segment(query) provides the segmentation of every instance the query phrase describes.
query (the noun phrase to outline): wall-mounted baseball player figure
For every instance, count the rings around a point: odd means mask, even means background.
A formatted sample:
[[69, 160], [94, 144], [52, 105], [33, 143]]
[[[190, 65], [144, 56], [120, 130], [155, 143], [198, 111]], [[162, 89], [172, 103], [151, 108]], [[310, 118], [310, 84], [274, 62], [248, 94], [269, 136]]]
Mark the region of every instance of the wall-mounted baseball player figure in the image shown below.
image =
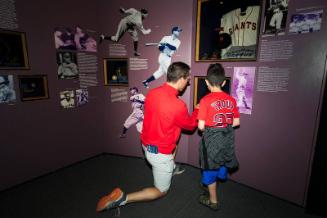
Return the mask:
[[159, 43], [146, 43], [146, 46], [153, 45], [157, 45], [159, 49], [160, 53], [159, 57], [158, 58], [159, 68], [147, 79], [142, 82], [144, 86], [144, 87], [149, 88], [149, 83], [159, 78], [163, 75], [167, 73], [167, 70], [171, 62], [172, 55], [176, 52], [182, 42], [179, 39], [179, 35], [182, 30], [180, 27], [176, 26], [172, 28], [172, 34], [169, 36], [164, 36]]
[[124, 34], [125, 32], [129, 32], [134, 44], [134, 55], [136, 56], [140, 56], [140, 54], [138, 51], [138, 43], [139, 39], [137, 30], [141, 31], [144, 35], [150, 34], [151, 30], [152, 29], [145, 29], [143, 26], [143, 19], [147, 17], [148, 13], [147, 9], [142, 9], [139, 11], [133, 8], [130, 8], [125, 10], [124, 8], [120, 8], [120, 12], [127, 15], [127, 16], [123, 17], [118, 25], [117, 31], [115, 35], [111, 36], [100, 35], [100, 43], [104, 40], [110, 40], [114, 42], [118, 42]]
[[131, 88], [130, 89], [130, 96], [131, 94], [130, 100], [132, 108], [132, 112], [128, 118], [126, 120], [123, 126], [123, 130], [121, 136], [120, 134], [120, 138], [125, 138], [127, 130], [133, 125], [135, 124], [138, 132], [141, 133], [142, 131], [143, 122], [144, 114], [143, 115], [145, 97], [144, 95], [138, 92], [138, 88], [137, 87], [133, 87]]
[[223, 15], [221, 19], [221, 33], [228, 33], [231, 37], [231, 45], [225, 49], [222, 49], [221, 57], [222, 59], [235, 58], [254, 58], [255, 56], [257, 40], [257, 33], [259, 26], [259, 18], [260, 6], [240, 6], [242, 7], [233, 10]]

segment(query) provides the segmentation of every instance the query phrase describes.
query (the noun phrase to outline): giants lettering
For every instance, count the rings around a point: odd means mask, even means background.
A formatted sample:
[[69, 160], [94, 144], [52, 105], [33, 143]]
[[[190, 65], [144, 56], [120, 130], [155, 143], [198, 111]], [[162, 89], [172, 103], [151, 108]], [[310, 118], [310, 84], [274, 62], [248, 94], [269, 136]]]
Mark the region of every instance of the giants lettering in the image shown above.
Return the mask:
[[235, 25], [231, 28], [229, 28], [229, 34], [232, 35], [235, 31], [244, 30], [248, 29], [253, 30], [255, 31], [257, 28], [257, 24], [255, 22], [247, 21], [246, 22], [242, 22], [239, 24], [233, 24]]

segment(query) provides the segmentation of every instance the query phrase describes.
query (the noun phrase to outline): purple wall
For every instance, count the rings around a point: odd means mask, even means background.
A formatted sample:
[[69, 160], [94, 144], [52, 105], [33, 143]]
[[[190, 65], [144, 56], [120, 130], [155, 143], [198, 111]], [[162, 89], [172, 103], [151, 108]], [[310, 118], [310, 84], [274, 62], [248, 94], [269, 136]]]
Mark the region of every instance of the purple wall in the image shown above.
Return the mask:
[[[236, 62], [224, 63], [228, 77], [233, 75], [233, 67], [242, 66], [261, 66], [290, 68], [290, 77], [288, 91], [275, 93], [255, 92], [253, 97], [254, 101], [252, 115], [241, 115], [241, 128], [237, 130], [236, 140], [238, 157], [240, 162], [240, 169], [232, 176], [233, 180], [290, 201], [300, 205], [305, 205], [305, 197], [310, 170], [313, 147], [313, 140], [315, 133], [315, 124], [321, 84], [326, 46], [324, 39], [326, 35], [325, 14], [321, 31], [317, 33], [292, 36], [269, 37], [264, 40], [275, 40], [290, 39], [294, 44], [294, 57], [287, 61], [265, 62]], [[167, 18], [167, 12], [158, 4], [151, 1], [139, 1], [139, 8], [144, 7], [149, 9], [149, 16], [144, 22], [144, 26], [152, 28], [153, 32], [147, 36], [142, 36], [141, 42], [154, 42], [160, 39], [162, 35], [169, 31], [169, 27], [175, 23], [183, 27], [181, 48], [178, 53], [173, 59], [185, 61], [191, 64], [193, 75], [205, 75], [209, 63], [194, 63], [196, 10], [196, 1], [191, 5], [190, 1], [184, 1], [172, 8]], [[142, 155], [136, 130], [132, 128], [127, 139], [118, 139], [124, 120], [130, 113], [129, 103], [118, 103], [112, 104], [108, 103], [106, 107], [107, 115], [106, 119], [108, 135], [105, 147], [106, 152], [138, 156]], [[100, 13], [102, 30], [107, 34], [114, 32], [120, 17], [117, 9], [121, 6], [126, 8], [135, 6], [134, 1], [127, 1], [122, 6], [120, 2], [106, 4], [103, 0]], [[200, 138], [197, 133], [190, 136], [182, 135], [181, 146], [176, 160], [198, 166], [198, 142]], [[148, 48], [141, 48], [142, 58], [149, 58], [149, 72], [137, 71], [134, 75], [130, 75], [131, 81], [130, 86], [140, 86], [140, 82], [156, 69], [158, 52]], [[320, 8], [326, 4], [321, 0], [310, 1], [306, 0], [290, 1], [289, 8], [289, 15], [287, 25], [291, 14], [298, 8], [303, 8], [316, 5]], [[193, 88], [192, 85], [183, 97], [191, 109]], [[126, 36], [121, 42], [131, 46], [130, 37]], [[151, 86], [156, 86], [162, 83], [163, 79]], [[261, 39], [260, 35], [259, 40], [259, 50], [260, 52]], [[140, 89], [145, 95], [148, 90]], [[129, 50], [131, 55], [132, 47], [128, 46]], [[105, 58], [108, 53], [103, 53]]]
[[[7, 188], [79, 161], [93, 156], [103, 152], [103, 135], [104, 123], [101, 114], [104, 114], [102, 99], [103, 92], [97, 88], [89, 88], [90, 102], [85, 107], [64, 110], [60, 108], [59, 97], [59, 91], [67, 88], [78, 89], [79, 83], [75, 80], [64, 81], [57, 78], [56, 51], [54, 45], [53, 31], [55, 27], [60, 26], [73, 27], [78, 24], [89, 29], [98, 29], [96, 19], [91, 19], [97, 12], [97, 4], [90, 4], [86, 1], [41, 1], [34, 0], [30, 1], [16, 1], [19, 26], [19, 31], [26, 32], [30, 66], [30, 70], [1, 70], [1, 74], [14, 74], [17, 103], [13, 105], [0, 104], [1, 118], [0, 132], [1, 136], [0, 155], [0, 191]], [[21, 102], [19, 98], [17, 75], [33, 75], [35, 74], [47, 74], [50, 98], [46, 100], [42, 100], [27, 102]], [[84, 2], [89, 7], [82, 7]]]
[[[180, 37], [181, 44], [177, 52], [173, 57], [172, 61], [183, 61], [191, 65], [191, 58], [192, 26], [192, 11], [193, 5], [191, 1], [186, 0], [180, 1], [177, 5], [173, 0], [166, 1], [163, 5], [169, 5], [169, 1], [175, 6], [172, 8], [163, 10], [162, 5], [155, 1], [139, 1], [137, 2], [130, 0], [122, 2], [116, 1], [109, 2], [104, 0], [100, 0], [100, 18], [101, 30], [107, 35], [115, 33], [118, 24], [122, 16], [119, 12], [120, 7], [127, 9], [132, 7], [138, 9], [143, 8], [147, 8], [149, 12], [149, 16], [143, 22], [144, 28], [151, 28], [152, 32], [148, 35], [142, 35], [140, 32], [139, 49], [142, 58], [148, 59], [149, 70], [129, 71], [129, 87], [137, 86], [145, 96], [148, 91], [140, 82], [149, 77], [158, 67], [157, 63], [159, 52], [155, 46], [151, 47], [145, 47], [143, 43], [152, 42], [159, 42], [163, 36], [171, 34], [171, 28], [176, 25], [182, 26], [183, 30]], [[110, 87], [106, 87], [105, 91], [106, 95], [105, 106], [106, 114], [105, 118], [106, 126], [105, 152], [136, 156], [142, 156], [142, 152], [139, 139], [139, 135], [134, 126], [131, 127], [125, 139], [120, 139], [119, 136], [122, 130], [124, 122], [131, 112], [131, 107], [130, 103], [110, 103]], [[188, 162], [188, 136], [182, 135], [179, 145], [179, 151], [176, 159], [181, 162]], [[126, 45], [129, 57], [133, 57], [133, 49], [131, 37], [126, 33], [119, 43]], [[104, 41], [101, 52], [103, 57], [109, 57], [108, 51], [109, 43]], [[161, 84], [165, 81], [165, 76], [156, 81], [151, 83], [151, 87], [155, 87]], [[184, 95], [183, 99], [188, 102], [191, 97], [189, 88]]]
[[[236, 148], [241, 168], [232, 176], [233, 180], [257, 189], [301, 205], [305, 205], [305, 196], [309, 179], [315, 132], [315, 127], [321, 84], [323, 77], [324, 60], [326, 53], [326, 13], [324, 13], [322, 27], [320, 32], [295, 36], [284, 36], [263, 38], [267, 40], [277, 40], [290, 39], [294, 44], [294, 57], [287, 61], [265, 62], [241, 62], [223, 63], [229, 76], [233, 75], [233, 67], [240, 66], [262, 66], [290, 68], [290, 76], [288, 92], [269, 93], [265, 92], [254, 92], [254, 101], [252, 115], [241, 114], [241, 128], [236, 131]], [[325, 7], [327, 2], [320, 0], [310, 1], [298, 0], [289, 2], [289, 15], [295, 13], [295, 9], [313, 6]], [[188, 160], [191, 165], [198, 165], [198, 146], [199, 136], [195, 133], [190, 140]], [[209, 63], [197, 63], [192, 61], [192, 71], [197, 75], [205, 75]], [[193, 35], [195, 35], [195, 26], [193, 26]], [[193, 49], [195, 44], [193, 39]], [[261, 40], [260, 36], [259, 45]]]

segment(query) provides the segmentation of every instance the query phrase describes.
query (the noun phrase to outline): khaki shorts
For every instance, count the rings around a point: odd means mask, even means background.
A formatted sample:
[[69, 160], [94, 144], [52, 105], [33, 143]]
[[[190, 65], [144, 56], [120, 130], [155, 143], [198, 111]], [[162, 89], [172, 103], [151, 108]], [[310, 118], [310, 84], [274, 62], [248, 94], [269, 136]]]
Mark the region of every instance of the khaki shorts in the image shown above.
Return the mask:
[[172, 176], [175, 163], [174, 164], [174, 159], [172, 154], [166, 154], [156, 153], [158, 154], [151, 153], [147, 150], [145, 146], [143, 144], [144, 153], [145, 151], [145, 156], [148, 161], [152, 166], [152, 169], [154, 181], [154, 186], [162, 192], [166, 192], [169, 190], [171, 183]]

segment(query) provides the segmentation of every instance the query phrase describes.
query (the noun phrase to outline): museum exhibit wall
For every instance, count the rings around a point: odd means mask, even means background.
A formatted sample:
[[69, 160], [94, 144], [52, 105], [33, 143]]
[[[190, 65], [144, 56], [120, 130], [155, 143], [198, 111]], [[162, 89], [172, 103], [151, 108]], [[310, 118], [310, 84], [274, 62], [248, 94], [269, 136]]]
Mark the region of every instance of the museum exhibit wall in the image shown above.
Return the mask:
[[[323, 13], [321, 30], [317, 32], [301, 34], [290, 34], [288, 30], [292, 15], [308, 11], [316, 11], [326, 7], [326, 2], [321, 0], [293, 0], [289, 2], [285, 35], [263, 36], [264, 14], [262, 14], [257, 61], [235, 62], [221, 62], [225, 68], [227, 75], [233, 77], [234, 67], [256, 67], [252, 110], [251, 114], [241, 114], [241, 127], [236, 130], [235, 143], [237, 155], [240, 163], [239, 169], [231, 176], [232, 180], [295, 203], [304, 206], [311, 167], [311, 161], [315, 145], [314, 140], [316, 135], [317, 113], [319, 108], [324, 69], [327, 47], [326, 38], [327, 34], [326, 13]], [[262, 75], [262, 67], [287, 70], [289, 78], [287, 88], [283, 91], [265, 91], [259, 88], [259, 67]], [[198, 166], [198, 142], [200, 138], [196, 133], [190, 137], [188, 164]], [[263, 47], [263, 42], [267, 47], [267, 43], [280, 43], [284, 46], [275, 57], [273, 61], [265, 60], [262, 56], [267, 54]], [[192, 70], [194, 75], [205, 75], [209, 62], [195, 62], [193, 58], [195, 54], [195, 40], [192, 40]], [[289, 42], [292, 48], [286, 50], [291, 53], [288, 58], [282, 57]], [[193, 16], [194, 22], [196, 18], [196, 7]], [[194, 24], [192, 36], [196, 31]]]
[[[177, 51], [172, 58], [173, 61], [182, 61], [191, 64], [192, 23], [192, 14], [193, 2], [186, 0], [179, 1], [178, 4], [170, 0], [164, 5], [174, 4], [174, 8], [163, 9], [162, 4], [157, 1], [139, 1], [135, 2], [130, 0], [122, 2], [118, 1], [110, 1], [100, 0], [99, 20], [102, 33], [109, 36], [115, 34], [120, 20], [125, 16], [118, 11], [121, 6], [126, 9], [133, 8], [140, 10], [142, 7], [148, 9], [148, 17], [143, 20], [143, 25], [145, 29], [151, 28], [151, 34], [145, 35], [138, 31], [139, 37], [139, 41], [138, 50], [141, 55], [136, 58], [133, 53], [133, 42], [128, 32], [126, 32], [119, 42], [104, 41], [100, 46], [100, 51], [103, 58], [127, 58], [129, 66], [128, 75], [129, 79], [128, 86], [124, 87], [119, 87], [128, 91], [128, 87], [137, 87], [142, 94], [146, 95], [149, 90], [143, 87], [142, 81], [146, 79], [154, 73], [159, 66], [158, 61], [158, 57], [160, 53], [157, 46], [145, 46], [145, 43], [157, 43], [165, 36], [171, 35], [171, 29], [175, 26], [179, 26], [183, 29], [180, 35], [181, 44]], [[122, 132], [124, 122], [132, 112], [131, 102], [127, 99], [120, 101], [115, 101], [114, 91], [118, 86], [105, 86], [105, 117], [104, 115], [106, 135], [104, 142], [104, 148], [105, 152], [139, 157], [143, 156], [141, 146], [139, 134], [134, 124], [132, 125], [126, 133], [126, 138], [118, 138]], [[183, 134], [180, 139], [179, 144], [179, 150], [177, 156], [177, 160], [181, 162], [188, 163], [188, 135]], [[112, 45], [124, 45], [127, 51], [121, 55], [114, 53]], [[166, 80], [165, 76], [163, 76], [150, 84], [150, 89], [161, 85]], [[184, 94], [182, 98], [190, 107], [189, 100], [191, 97], [190, 88]], [[136, 67], [134, 61], [146, 61], [141, 67]]]
[[[233, 80], [234, 67], [255, 67], [255, 73], [252, 97], [253, 101], [250, 114], [241, 114], [241, 127], [236, 130], [236, 149], [240, 164], [239, 169], [230, 178], [235, 181], [297, 204], [304, 207], [308, 180], [310, 176], [311, 159], [313, 153], [317, 114], [320, 100], [326, 50], [326, 42], [322, 39], [326, 37], [325, 13], [322, 14], [322, 25], [320, 31], [303, 34], [289, 34], [289, 26], [292, 15], [309, 11], [318, 11], [327, 5], [321, 0], [310, 1], [304, 0], [297, 0], [289, 2], [284, 34], [262, 34], [265, 24], [265, 3], [262, 8], [258, 40], [257, 57], [255, 61], [195, 61], [196, 39], [197, 1], [184, 1], [173, 5], [168, 14], [158, 2], [148, 1], [127, 1], [123, 4], [117, 1], [113, 2], [100, 1], [102, 6], [99, 13], [101, 30], [107, 35], [113, 35], [122, 17], [119, 12], [119, 7], [147, 8], [149, 12], [149, 17], [143, 20], [144, 28], [151, 28], [152, 32], [148, 35], [139, 34], [140, 38], [139, 52], [141, 53], [140, 59], [145, 59], [148, 66], [141, 70], [129, 70], [129, 87], [137, 86], [145, 96], [148, 90], [143, 88], [141, 82], [154, 72], [157, 67], [158, 50], [143, 45], [148, 42], [157, 42], [164, 35], [168, 35], [171, 26], [180, 25], [183, 29], [180, 38], [182, 42], [180, 49], [173, 57], [172, 61], [184, 61], [192, 66], [192, 75], [199, 76], [204, 76], [210, 63], [221, 62], [226, 70], [226, 74]], [[106, 102], [105, 116], [107, 135], [104, 144], [106, 152], [131, 156], [142, 156], [139, 139], [139, 134], [134, 125], [128, 130], [126, 138], [119, 138], [125, 121], [131, 113], [130, 101], [123, 102]], [[201, 137], [196, 132], [190, 135], [183, 134], [180, 141], [177, 161], [198, 167], [198, 143]], [[133, 55], [133, 49], [131, 37], [126, 33], [120, 42], [116, 43], [106, 41], [102, 47], [101, 55], [106, 58], [116, 57], [110, 53], [110, 44], [121, 44], [127, 50], [123, 56], [129, 59], [129, 64]], [[260, 74], [261, 81], [267, 71], [272, 75], [283, 75], [272, 79], [284, 84], [272, 90], [264, 82], [258, 83]], [[193, 100], [194, 84], [193, 82], [182, 98], [188, 105], [190, 112], [193, 108]], [[151, 88], [158, 86], [164, 82], [163, 78], [150, 84]], [[111, 93], [112, 85], [106, 93], [106, 98], [110, 98]], [[273, 53], [269, 52], [274, 49]]]
[[[9, 1], [15, 2], [18, 28], [13, 30], [26, 33], [30, 70], [0, 69], [0, 75], [8, 74], [13, 75], [16, 94], [16, 103], [0, 103], [1, 120], [0, 134], [1, 138], [0, 149], [0, 190], [12, 187], [37, 177], [99, 154], [103, 152], [103, 132], [104, 128], [102, 95], [103, 91], [98, 87], [89, 87], [89, 103], [80, 107], [64, 109], [60, 106], [60, 97], [59, 92], [67, 89], [74, 90], [81, 88], [79, 79], [58, 79], [56, 53], [54, 38], [54, 28], [59, 27], [69, 27], [73, 28], [77, 25], [90, 30], [98, 30], [97, 21], [94, 16], [97, 12], [97, 6], [96, 2], [91, 3], [86, 1], [41, 1], [37, 0], [27, 1]], [[21, 101], [18, 80], [18, 75], [41, 75], [47, 75], [48, 81], [49, 98], [43, 100]], [[97, 56], [97, 52], [91, 54]]]
[[[145, 46], [145, 43], [158, 43], [163, 36], [170, 35], [172, 26], [180, 26], [183, 30], [180, 35], [181, 44], [171, 61], [183, 61], [191, 65], [193, 76], [204, 76], [210, 63], [221, 62], [225, 68], [227, 76], [233, 80], [235, 67], [255, 67], [255, 73], [250, 114], [241, 113], [241, 127], [236, 130], [236, 150], [240, 165], [239, 169], [231, 176], [232, 180], [296, 204], [304, 206], [311, 165], [323, 77], [326, 52], [326, 16], [323, 12], [321, 29], [317, 32], [301, 34], [289, 34], [291, 15], [308, 11], [316, 11], [324, 8], [327, 4], [322, 0], [293, 0], [289, 2], [285, 31], [284, 35], [263, 35], [262, 31], [265, 25], [265, 14], [261, 13], [260, 30], [257, 43], [257, 57], [255, 61], [195, 61], [196, 37], [197, 1], [182, 0], [177, 3], [170, 0], [165, 2], [145, 0], [137, 1], [110, 1], [100, 0], [85, 7], [81, 2], [45, 2], [33, 0], [33, 4], [17, 0], [18, 31], [26, 32], [30, 70], [0, 70], [1, 74], [14, 74], [15, 88], [18, 87], [17, 75], [47, 74], [48, 79], [50, 99], [22, 102], [19, 98], [20, 93], [16, 88], [17, 102], [9, 104], [0, 104], [2, 119], [1, 135], [3, 139], [1, 144], [0, 161], [1, 173], [0, 190], [7, 188], [68, 165], [104, 152], [128, 156], [143, 157], [136, 125], [129, 128], [124, 138], [120, 138], [124, 123], [132, 111], [129, 93], [129, 87], [137, 87], [145, 97], [149, 89], [143, 88], [142, 81], [150, 76], [159, 66], [158, 61], [159, 52], [157, 46]], [[56, 57], [53, 35], [55, 27], [80, 25], [92, 31], [95, 36], [102, 34], [113, 36], [120, 21], [124, 16], [119, 12], [119, 7], [140, 9], [147, 8], [150, 15], [142, 21], [145, 28], [151, 28], [151, 34], [145, 35], [139, 32], [138, 52], [142, 55], [136, 57], [133, 53], [133, 43], [128, 31], [119, 42], [104, 41], [98, 45], [98, 53], [92, 55], [98, 56], [97, 86], [88, 87], [89, 95], [89, 103], [80, 108], [62, 109], [60, 105], [59, 91], [67, 89], [76, 89], [80, 87], [79, 80], [58, 80]], [[181, 135], [176, 161], [198, 167], [198, 144], [200, 137], [197, 131], [192, 134], [186, 133]], [[105, 73], [114, 62], [121, 59], [127, 63], [128, 83], [123, 82], [119, 84]], [[194, 79], [182, 97], [191, 112], [193, 105]], [[262, 80], [267, 72], [271, 76], [270, 84], [280, 79], [281, 87], [267, 87]], [[150, 84], [150, 88], [158, 87], [166, 78], [162, 77]], [[175, 6], [167, 9], [168, 2]], [[277, 48], [278, 52], [268, 53]], [[103, 67], [105, 59], [107, 66]]]

